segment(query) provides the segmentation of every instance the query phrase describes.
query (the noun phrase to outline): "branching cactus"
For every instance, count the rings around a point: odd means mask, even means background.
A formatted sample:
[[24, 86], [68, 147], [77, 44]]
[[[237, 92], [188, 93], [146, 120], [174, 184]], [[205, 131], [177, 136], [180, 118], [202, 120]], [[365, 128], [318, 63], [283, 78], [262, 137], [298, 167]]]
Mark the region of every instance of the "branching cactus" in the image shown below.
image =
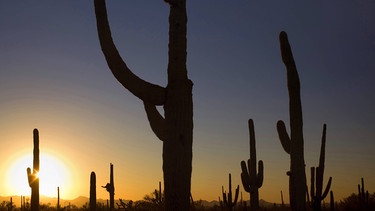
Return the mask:
[[94, 171], [92, 173], [91, 171], [90, 178], [90, 208], [89, 206], [90, 210], [91, 211], [96, 211], [96, 175]]
[[329, 192], [332, 180], [332, 177], [330, 177], [324, 192], [322, 192], [323, 188], [324, 167], [325, 157], [326, 132], [326, 124], [324, 124], [323, 129], [322, 139], [319, 163], [319, 166], [315, 168], [316, 167], [311, 167], [311, 183], [310, 192], [312, 203], [313, 210], [321, 211], [321, 201], [325, 199], [327, 196]]
[[101, 187], [105, 188], [109, 193], [110, 197], [110, 211], [113, 211], [114, 209], [114, 199], [115, 189], [114, 185], [113, 170], [113, 165], [114, 164], [110, 163], [110, 182], [108, 183], [104, 186]]
[[259, 189], [262, 185], [264, 176], [263, 175], [263, 161], [259, 159], [258, 166], [258, 174], [256, 171], [256, 154], [255, 139], [254, 124], [252, 119], [249, 119], [248, 124], [249, 129], [249, 133], [250, 139], [249, 137], [250, 147], [250, 159], [248, 159], [248, 166], [246, 166], [246, 162], [245, 161], [241, 161], [241, 167], [242, 171], [241, 176], [241, 180], [245, 191], [250, 193], [250, 204], [251, 210], [257, 210], [259, 207]]
[[164, 199], [163, 194], [161, 188], [161, 182], [159, 182], [159, 190], [154, 189], [156, 190], [154, 191], [155, 197], [155, 202], [159, 207], [163, 207], [164, 205]]
[[231, 174], [229, 174], [229, 191], [227, 194], [225, 190], [224, 192], [224, 187], [222, 186], [223, 203], [226, 208], [230, 211], [232, 211], [234, 207], [237, 202], [239, 193], [239, 184], [237, 187], [235, 193], [234, 199], [233, 201], [232, 187], [231, 178]]
[[28, 182], [31, 189], [31, 211], [38, 211], [39, 209], [39, 179], [38, 175], [40, 163], [39, 154], [39, 133], [37, 129], [33, 129], [33, 142], [34, 146], [33, 153], [33, 168], [32, 172], [31, 170], [32, 169], [28, 168], [27, 169]]
[[286, 67], [287, 73], [287, 80], [289, 96], [289, 105], [290, 127], [291, 132], [289, 136], [286, 130], [286, 127], [284, 122], [280, 120], [277, 123], [277, 129], [280, 141], [284, 149], [290, 156], [290, 170], [287, 174], [289, 177], [289, 185], [290, 205], [292, 210], [306, 210], [306, 195], [307, 191], [305, 167], [304, 154], [303, 122], [300, 92], [300, 82], [297, 70], [286, 32], [281, 32], [279, 36], [282, 60]]
[[[163, 141], [163, 165], [165, 208], [168, 211], [188, 211], [190, 204], [190, 189], [191, 183], [192, 161], [193, 127], [193, 107], [192, 92], [193, 82], [189, 79], [186, 65], [187, 55], [187, 23], [186, 0], [164, 0], [170, 5], [169, 22], [169, 34], [167, 78], [168, 84], [164, 87], [150, 83], [140, 78], [129, 69], [119, 53], [113, 41], [107, 15], [105, 0], [94, 0], [99, 39], [102, 51], [106, 59], [108, 65], [116, 79], [130, 92], [143, 101], [144, 106], [151, 128], [157, 137]], [[156, 106], [163, 106], [164, 112], [164, 116], [157, 110]]]
[[362, 209], [366, 208], [367, 204], [368, 206], [369, 200], [369, 192], [367, 190], [365, 191], [364, 183], [364, 179], [362, 176], [361, 180], [361, 184], [362, 185], [358, 184], [358, 195], [360, 207]]

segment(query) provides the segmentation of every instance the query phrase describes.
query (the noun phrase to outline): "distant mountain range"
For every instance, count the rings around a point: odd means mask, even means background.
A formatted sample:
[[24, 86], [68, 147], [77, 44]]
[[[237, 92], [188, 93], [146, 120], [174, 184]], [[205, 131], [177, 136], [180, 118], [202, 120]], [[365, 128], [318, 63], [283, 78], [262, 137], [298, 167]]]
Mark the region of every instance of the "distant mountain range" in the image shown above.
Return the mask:
[[[65, 207], [70, 205], [74, 205], [78, 207], [81, 207], [89, 203], [89, 198], [84, 196], [80, 196], [76, 198], [71, 200], [60, 199], [60, 205], [61, 207]], [[57, 197], [53, 197], [41, 196], [40, 199], [40, 204], [46, 204], [54, 208], [57, 204]], [[5, 201], [6, 202], [10, 202], [11, 197], [12, 199], [13, 204], [17, 206], [18, 207], [20, 207], [21, 200], [21, 196], [8, 196], [6, 197], [0, 196], [0, 203]], [[219, 205], [219, 202], [215, 200], [213, 201], [201, 200], [202, 205], [206, 207], [212, 207], [216, 205]], [[274, 203], [272, 203], [265, 201], [261, 199], [259, 203], [261, 207], [268, 208], [274, 206]], [[97, 199], [97, 203], [101, 203], [106, 206], [107, 201], [106, 199]], [[30, 202], [30, 198], [28, 195], [26, 198], [26, 202]], [[246, 201], [247, 205], [249, 205], [251, 201]], [[119, 204], [119, 201], [114, 202], [118, 202]]]

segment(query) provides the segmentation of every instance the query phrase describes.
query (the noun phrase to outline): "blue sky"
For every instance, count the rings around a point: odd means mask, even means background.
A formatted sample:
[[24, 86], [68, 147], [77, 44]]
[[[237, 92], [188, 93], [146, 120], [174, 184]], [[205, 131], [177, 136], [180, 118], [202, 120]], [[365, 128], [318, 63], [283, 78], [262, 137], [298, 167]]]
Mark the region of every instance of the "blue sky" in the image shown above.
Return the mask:
[[[265, 170], [264, 186], [260, 189], [260, 198], [279, 203], [279, 194], [282, 189], [287, 200], [288, 179], [285, 173], [289, 167], [289, 156], [283, 151], [276, 132], [276, 121], [282, 118], [288, 126], [288, 99], [285, 68], [281, 60], [278, 39], [279, 32], [283, 30], [288, 33], [300, 77], [304, 122], [306, 172], [309, 177], [309, 167], [318, 165], [320, 142], [323, 124], [327, 123], [326, 165], [325, 178], [333, 177], [332, 189], [339, 199], [355, 192], [361, 177], [365, 178], [366, 187], [371, 193], [375, 188], [375, 170], [373, 165], [375, 145], [375, 87], [373, 83], [375, 66], [375, 4], [371, 1], [298, 2], [288, 1], [278, 2], [230, 1], [203, 1], [193, 0], [187, 2], [188, 18], [188, 74], [193, 82], [194, 118], [194, 150], [192, 184], [193, 197], [214, 200], [221, 194], [221, 186], [227, 187], [228, 173], [232, 173], [233, 185], [240, 184], [240, 161], [249, 158], [247, 119], [254, 118], [257, 143], [257, 158], [264, 160]], [[66, 198], [88, 194], [89, 185], [84, 183], [89, 177], [91, 171], [96, 171], [98, 183], [107, 183], [109, 163], [115, 163], [116, 198], [140, 199], [155, 188], [162, 179], [161, 143], [151, 131], [141, 101], [124, 89], [110, 73], [100, 49], [96, 30], [93, 1], [27, 1], [0, 1], [0, 120], [1, 154], [6, 157], [32, 150], [32, 129], [39, 128], [41, 135], [41, 150], [49, 151], [67, 162], [79, 184]], [[112, 35], [123, 58], [134, 73], [146, 80], [165, 86], [167, 79], [168, 25], [169, 6], [161, 1], [111, 1], [107, 3]], [[0, 167], [5, 172], [10, 164], [4, 162]], [[98, 196], [104, 198], [108, 195], [102, 189]], [[0, 192], [0, 195], [29, 193]]]

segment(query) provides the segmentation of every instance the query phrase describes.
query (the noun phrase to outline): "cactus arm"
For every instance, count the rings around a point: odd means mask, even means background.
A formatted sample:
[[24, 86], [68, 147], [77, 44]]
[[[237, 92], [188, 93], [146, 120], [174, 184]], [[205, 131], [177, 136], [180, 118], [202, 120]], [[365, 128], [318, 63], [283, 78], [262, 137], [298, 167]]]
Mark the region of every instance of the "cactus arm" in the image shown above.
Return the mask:
[[31, 170], [28, 166], [27, 170], [28, 182], [28, 183], [31, 188], [32, 186], [32, 184], [34, 180], [33, 175], [31, 172]]
[[284, 122], [281, 120], [280, 119], [277, 123], [277, 129], [279, 137], [279, 139], [284, 150], [289, 154], [290, 154], [291, 142], [291, 140], [286, 130], [286, 128]]
[[166, 97], [165, 89], [164, 88], [154, 84], [152, 84], [143, 80], [137, 76], [128, 68], [126, 64], [121, 57], [112, 39], [106, 8], [105, 0], [94, 0], [95, 8], [97, 27], [99, 39], [102, 51], [105, 57], [109, 67], [116, 79], [127, 89], [132, 93], [143, 101], [147, 101], [155, 105], [160, 105], [164, 104]]
[[315, 197], [315, 167], [311, 167], [310, 170], [311, 168], [311, 181], [310, 179], [311, 183], [310, 191], [310, 195], [312, 199], [312, 201]]
[[237, 203], [238, 199], [239, 191], [239, 184], [236, 189], [234, 203], [233, 201], [233, 206]]
[[167, 128], [166, 123], [164, 117], [160, 114], [155, 105], [147, 103], [148, 102], [143, 101], [145, 110], [152, 130], [158, 138], [162, 141], [163, 141], [166, 139], [167, 133]]
[[329, 192], [331, 186], [332, 178], [333, 177], [330, 177], [325, 190], [321, 197], [321, 199], [325, 199]]
[[222, 190], [223, 200], [224, 204], [227, 204], [226, 191], [225, 193], [224, 189], [222, 185]]
[[247, 168], [246, 163], [245, 161], [241, 161], [241, 170], [242, 168], [241, 176], [241, 180], [244, 188], [246, 192], [250, 192], [250, 188], [249, 183], [250, 183], [249, 178], [249, 176]]
[[261, 187], [263, 183], [264, 175], [263, 173], [264, 169], [263, 161], [261, 160], [259, 160], [258, 163], [258, 173], [256, 182], [256, 186], [259, 188]]

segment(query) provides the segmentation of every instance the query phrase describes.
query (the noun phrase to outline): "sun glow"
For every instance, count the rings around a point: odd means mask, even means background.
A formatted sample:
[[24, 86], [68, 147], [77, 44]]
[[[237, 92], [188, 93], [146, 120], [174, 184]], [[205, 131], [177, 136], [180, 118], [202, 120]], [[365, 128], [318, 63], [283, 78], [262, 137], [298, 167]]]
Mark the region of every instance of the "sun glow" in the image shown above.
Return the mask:
[[[60, 187], [60, 189], [67, 193], [72, 189], [71, 178], [69, 171], [65, 165], [60, 161], [50, 154], [40, 153], [40, 171], [38, 172], [38, 176], [40, 180], [40, 195], [52, 197], [57, 197], [57, 187]], [[7, 189], [9, 194], [16, 195], [30, 195], [30, 188], [28, 182], [26, 169], [29, 167], [32, 169], [32, 154], [22, 156], [10, 163], [8, 170], [6, 174]]]

